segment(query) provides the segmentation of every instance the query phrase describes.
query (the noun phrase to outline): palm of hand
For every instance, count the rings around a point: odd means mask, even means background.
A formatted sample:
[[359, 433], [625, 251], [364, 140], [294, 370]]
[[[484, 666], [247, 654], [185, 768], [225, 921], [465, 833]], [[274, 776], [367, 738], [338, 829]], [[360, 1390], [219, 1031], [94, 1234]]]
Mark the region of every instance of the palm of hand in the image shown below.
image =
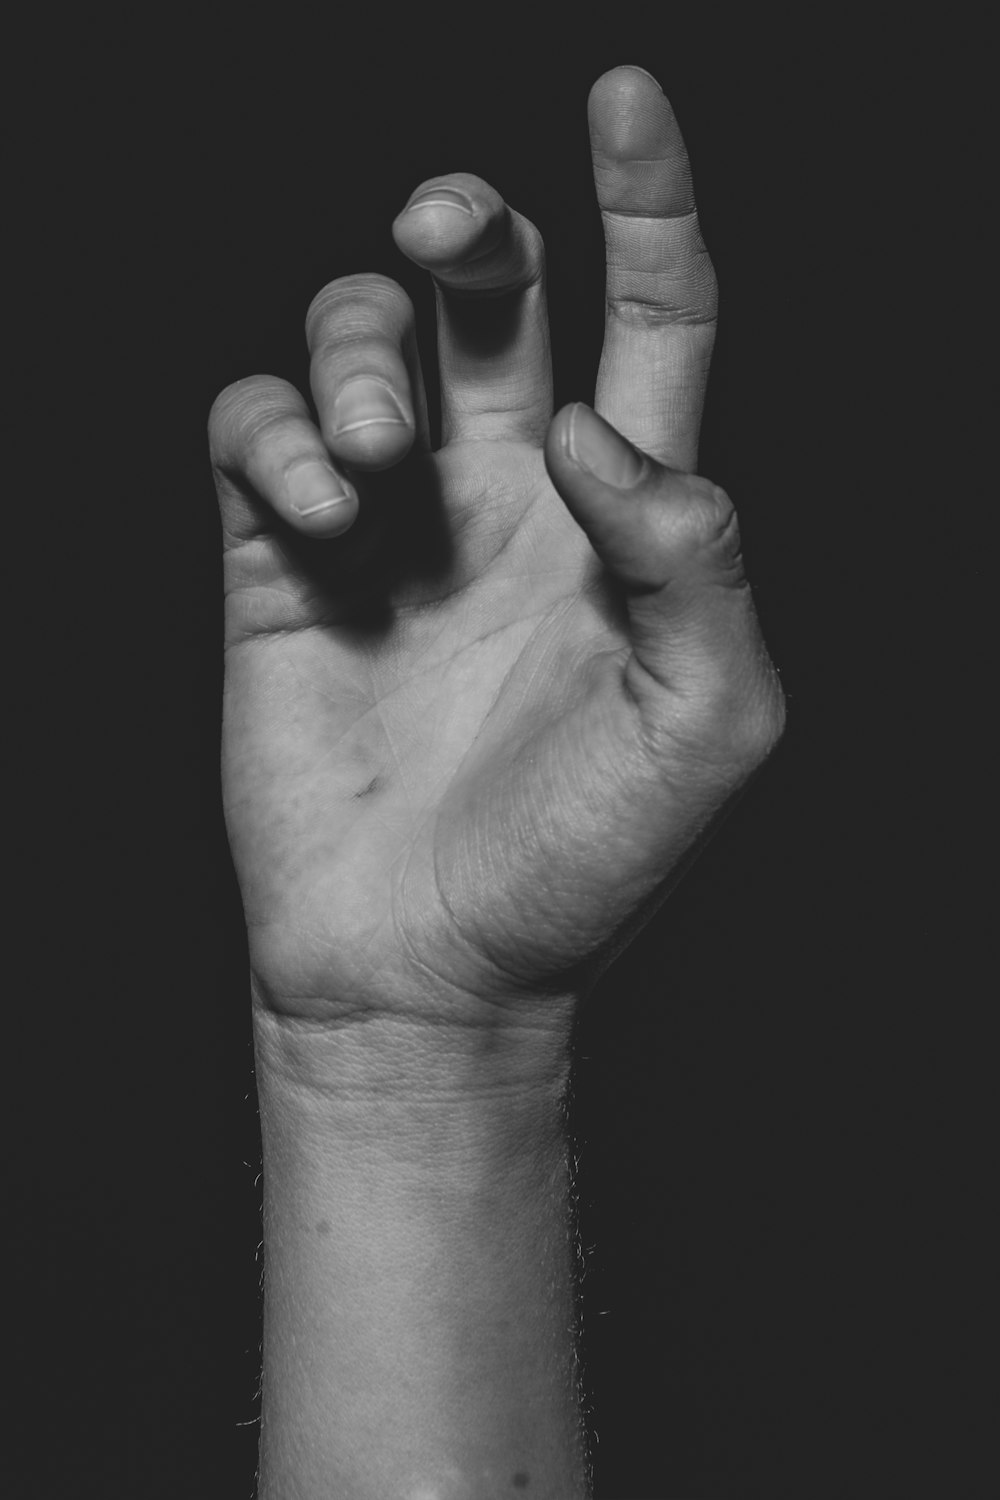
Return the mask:
[[[393, 530], [397, 567], [381, 548], [374, 578], [358, 567], [359, 537], [352, 557], [338, 556], [337, 578], [322, 577], [324, 556], [293, 557], [270, 537], [230, 552], [226, 804], [251, 932], [255, 973], [276, 1002], [316, 1016], [336, 1008], [413, 1002], [414, 990], [494, 995], [565, 986], [564, 973], [587, 959], [657, 885], [671, 861], [669, 770], [643, 758], [624, 669], [631, 652], [621, 606], [589, 543], [548, 481], [539, 449], [515, 443], [457, 444], [420, 460], [374, 501]], [[414, 485], [434, 492], [444, 526], [428, 538], [428, 507], [413, 495]], [[423, 538], [400, 521], [418, 516]]]

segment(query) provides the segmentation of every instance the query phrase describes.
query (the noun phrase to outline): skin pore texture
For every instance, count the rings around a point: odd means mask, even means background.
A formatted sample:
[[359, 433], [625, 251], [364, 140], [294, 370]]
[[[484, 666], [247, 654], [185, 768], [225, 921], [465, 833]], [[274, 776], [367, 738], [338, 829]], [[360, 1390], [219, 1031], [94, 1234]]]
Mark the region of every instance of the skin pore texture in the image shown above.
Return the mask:
[[607, 243], [606, 333], [593, 405], [576, 402], [554, 414], [542, 236], [477, 175], [457, 171], [419, 183], [392, 225], [397, 250], [435, 279], [441, 395], [441, 441], [432, 447], [411, 303], [396, 281], [363, 271], [322, 288], [307, 311], [312, 403], [278, 376], [251, 376], [222, 392], [211, 411], [210, 440], [225, 542], [226, 664], [223, 766], [227, 825], [248, 925], [264, 1170], [265, 1300], [260, 1500], [485, 1500], [514, 1495], [581, 1500], [591, 1492], [577, 1365], [571, 1177], [565, 1123], [573, 1014], [602, 971], [661, 902], [679, 870], [770, 753], [783, 728], [783, 697], [757, 626], [730, 498], [694, 470], [716, 315], [715, 275], [700, 235], [686, 153], [669, 103], [646, 70], [625, 65], [601, 76], [587, 103], [595, 186]]

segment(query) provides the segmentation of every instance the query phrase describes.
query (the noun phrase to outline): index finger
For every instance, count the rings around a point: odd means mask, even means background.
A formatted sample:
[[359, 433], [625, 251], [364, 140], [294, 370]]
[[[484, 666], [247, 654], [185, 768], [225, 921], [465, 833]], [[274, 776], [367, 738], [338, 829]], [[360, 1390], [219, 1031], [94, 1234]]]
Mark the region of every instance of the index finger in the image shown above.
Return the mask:
[[605, 339], [597, 384], [596, 410], [638, 446], [673, 467], [691, 471], [697, 466], [697, 442], [715, 330], [717, 302], [715, 275], [699, 227], [686, 149], [672, 109], [656, 81], [641, 68], [622, 65], [603, 75], [592, 87], [588, 105], [595, 183], [605, 231], [607, 274]]

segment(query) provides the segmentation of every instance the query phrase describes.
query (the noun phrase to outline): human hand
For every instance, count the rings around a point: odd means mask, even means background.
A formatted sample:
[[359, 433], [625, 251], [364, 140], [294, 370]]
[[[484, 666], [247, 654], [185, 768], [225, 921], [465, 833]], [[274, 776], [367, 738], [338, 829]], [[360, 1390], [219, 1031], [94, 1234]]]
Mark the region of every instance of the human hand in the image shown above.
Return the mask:
[[437, 279], [442, 445], [431, 452], [410, 301], [393, 280], [365, 274], [337, 279], [318, 294], [307, 315], [315, 419], [301, 394], [277, 377], [254, 377], [226, 389], [212, 408], [210, 438], [225, 533], [226, 629], [224, 787], [227, 821], [247, 919], [257, 1001], [280, 1015], [330, 1023], [387, 1014], [491, 1030], [564, 1033], [573, 1002], [661, 897], [677, 864], [778, 740], [784, 700], [760, 636], [742, 567], [734, 508], [718, 487], [692, 473], [715, 322], [715, 277], [698, 229], [685, 150], [667, 100], [643, 70], [621, 67], [597, 80], [589, 104], [595, 178], [608, 249], [606, 334], [594, 405], [565, 407], [553, 420], [541, 236], [480, 179], [461, 172], [427, 180], [392, 226], [398, 248]]

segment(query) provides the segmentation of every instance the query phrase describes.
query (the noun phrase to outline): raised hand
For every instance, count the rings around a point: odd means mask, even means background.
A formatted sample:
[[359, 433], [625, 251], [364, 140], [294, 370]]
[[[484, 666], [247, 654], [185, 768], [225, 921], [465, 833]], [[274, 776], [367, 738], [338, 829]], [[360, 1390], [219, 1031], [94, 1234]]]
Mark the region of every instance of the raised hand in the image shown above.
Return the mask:
[[607, 327], [594, 410], [578, 402], [553, 417], [541, 236], [478, 177], [460, 173], [423, 182], [393, 224], [397, 246], [436, 279], [442, 407], [442, 446], [431, 452], [411, 304], [396, 282], [364, 273], [330, 283], [308, 310], [313, 406], [281, 379], [257, 376], [225, 390], [212, 409], [211, 440], [226, 541], [225, 807], [250, 933], [264, 1163], [265, 1308], [260, 1500], [493, 1500], [517, 1489], [572, 1500], [588, 1493], [586, 1444], [576, 1387], [568, 1165], [562, 1113], [574, 1003], [663, 894], [678, 863], [779, 737], [783, 700], [756, 626], [730, 500], [692, 471], [715, 322], [715, 278], [698, 230], [684, 146], [666, 98], [643, 69], [617, 67], [594, 84], [589, 106], [596, 186], [607, 237]]
[[423, 182], [392, 225], [397, 247], [436, 279], [442, 409], [441, 448], [431, 452], [412, 307], [400, 285], [376, 274], [342, 277], [319, 292], [307, 314], [314, 416], [303, 396], [280, 378], [252, 377], [224, 391], [213, 408], [210, 436], [226, 539], [225, 807], [251, 938], [251, 959], [259, 1001], [279, 1013], [323, 1021], [390, 1011], [499, 1025], [542, 996], [577, 996], [661, 895], [678, 861], [778, 739], [783, 700], [756, 626], [731, 501], [692, 471], [715, 324], [715, 277], [698, 228], [685, 149], [668, 101], [643, 70], [622, 66], [597, 81], [588, 102], [595, 180], [607, 241], [606, 335], [593, 411], [579, 403], [553, 415], [541, 235], [481, 179], [461, 172]]

